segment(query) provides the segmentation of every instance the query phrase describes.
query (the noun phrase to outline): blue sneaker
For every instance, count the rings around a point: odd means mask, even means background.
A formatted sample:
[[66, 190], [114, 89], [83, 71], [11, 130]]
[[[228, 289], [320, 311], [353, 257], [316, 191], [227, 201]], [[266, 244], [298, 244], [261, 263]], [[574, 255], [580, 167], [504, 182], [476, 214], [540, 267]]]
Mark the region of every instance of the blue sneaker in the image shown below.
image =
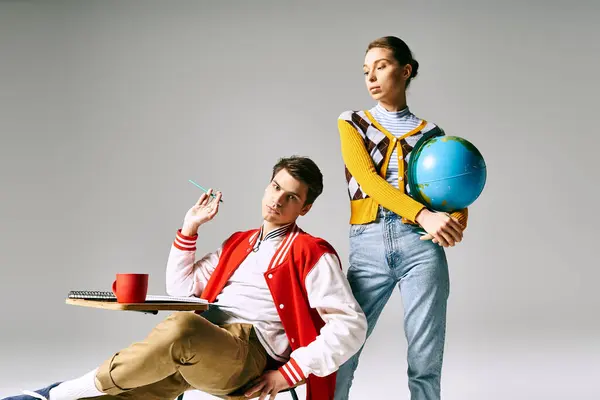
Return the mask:
[[24, 394], [16, 396], [8, 397], [2, 400], [33, 400], [37, 399], [44, 400], [49, 400], [50, 396], [49, 394], [51, 389], [59, 385], [62, 382], [57, 382], [45, 388], [38, 390], [34, 392], [27, 391], [23, 391]]

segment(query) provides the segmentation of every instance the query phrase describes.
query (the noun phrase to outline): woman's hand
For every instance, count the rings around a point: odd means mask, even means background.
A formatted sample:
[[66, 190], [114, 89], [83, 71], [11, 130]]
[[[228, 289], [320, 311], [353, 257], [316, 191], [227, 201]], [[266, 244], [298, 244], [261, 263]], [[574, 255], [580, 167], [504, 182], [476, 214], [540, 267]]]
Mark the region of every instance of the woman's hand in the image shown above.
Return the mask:
[[444, 247], [451, 247], [462, 240], [464, 229], [457, 220], [446, 213], [440, 212], [432, 212], [427, 209], [423, 209], [416, 217], [416, 222], [420, 224], [427, 233], [427, 234], [421, 237], [421, 240], [430, 240]]

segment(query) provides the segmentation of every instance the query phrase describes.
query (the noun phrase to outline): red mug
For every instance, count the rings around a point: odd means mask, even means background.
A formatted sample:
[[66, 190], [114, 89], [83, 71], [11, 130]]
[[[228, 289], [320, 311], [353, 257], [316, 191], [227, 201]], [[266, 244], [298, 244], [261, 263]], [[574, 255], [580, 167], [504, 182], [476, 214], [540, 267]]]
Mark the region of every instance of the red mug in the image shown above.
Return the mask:
[[128, 273], [116, 274], [116, 279], [112, 285], [112, 290], [117, 298], [117, 302], [122, 303], [145, 303], [148, 287], [148, 280], [149, 276], [148, 274]]

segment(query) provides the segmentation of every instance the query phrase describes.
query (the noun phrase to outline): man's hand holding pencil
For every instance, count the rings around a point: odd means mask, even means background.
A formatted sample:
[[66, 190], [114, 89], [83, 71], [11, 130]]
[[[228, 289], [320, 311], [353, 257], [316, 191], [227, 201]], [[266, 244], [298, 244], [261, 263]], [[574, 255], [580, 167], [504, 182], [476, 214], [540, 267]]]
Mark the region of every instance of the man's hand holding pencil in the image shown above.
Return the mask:
[[203, 224], [213, 219], [218, 212], [219, 204], [221, 202], [222, 192], [217, 192], [214, 194], [212, 189], [206, 190], [202, 188], [201, 189], [206, 192], [202, 194], [196, 204], [189, 209], [184, 218], [184, 221], [181, 233], [186, 236], [194, 236], [197, 232], [199, 227]]

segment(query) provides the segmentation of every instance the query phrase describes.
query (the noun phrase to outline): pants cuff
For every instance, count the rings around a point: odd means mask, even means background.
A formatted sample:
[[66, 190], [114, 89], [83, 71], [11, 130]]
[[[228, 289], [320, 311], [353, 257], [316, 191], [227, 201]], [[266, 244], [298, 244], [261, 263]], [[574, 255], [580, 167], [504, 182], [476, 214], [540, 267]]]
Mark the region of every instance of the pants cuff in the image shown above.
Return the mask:
[[125, 390], [117, 386], [113, 380], [111, 376], [111, 369], [113, 361], [116, 356], [116, 355], [107, 360], [100, 366], [96, 375], [96, 382], [100, 384], [99, 390], [105, 394], [115, 396], [119, 394], [124, 392]]

